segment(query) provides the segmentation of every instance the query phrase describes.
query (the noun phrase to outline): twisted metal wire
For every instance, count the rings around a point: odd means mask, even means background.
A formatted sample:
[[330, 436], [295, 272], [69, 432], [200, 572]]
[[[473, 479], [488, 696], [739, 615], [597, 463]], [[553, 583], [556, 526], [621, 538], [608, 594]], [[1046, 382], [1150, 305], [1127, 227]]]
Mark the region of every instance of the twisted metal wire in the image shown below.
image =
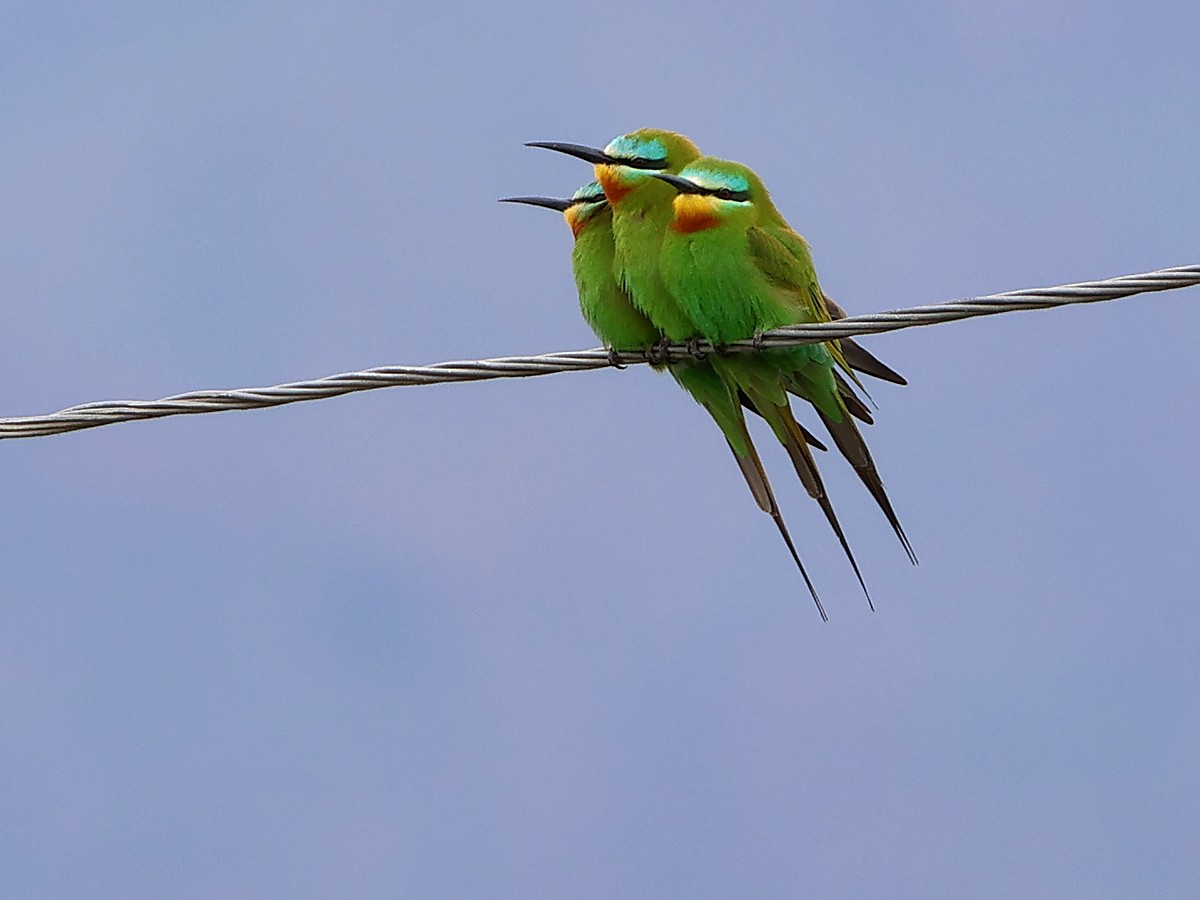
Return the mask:
[[533, 376], [618, 366], [679, 361], [718, 352], [746, 352], [891, 331], [1001, 313], [1112, 300], [1141, 293], [1176, 289], [1200, 284], [1200, 265], [1189, 265], [1095, 281], [1001, 293], [854, 317], [819, 324], [793, 325], [766, 332], [759, 337], [716, 348], [704, 341], [693, 345], [673, 345], [634, 352], [611, 353], [602, 349], [439, 363], [425, 366], [387, 366], [295, 383], [221, 391], [196, 391], [151, 401], [102, 401], [73, 406], [47, 415], [0, 418], [0, 439], [45, 436], [127, 421], [243, 409], [256, 409], [388, 387]]

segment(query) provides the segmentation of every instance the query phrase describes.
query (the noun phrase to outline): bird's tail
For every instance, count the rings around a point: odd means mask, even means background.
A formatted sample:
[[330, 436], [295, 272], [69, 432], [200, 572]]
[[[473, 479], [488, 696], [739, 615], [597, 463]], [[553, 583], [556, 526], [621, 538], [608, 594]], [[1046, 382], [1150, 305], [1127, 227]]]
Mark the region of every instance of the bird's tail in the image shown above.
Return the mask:
[[[899, 385], [906, 385], [907, 381], [904, 377], [884, 363], [851, 338], [842, 338], [839, 342], [842, 354], [847, 365], [851, 368], [870, 376]], [[822, 293], [822, 298], [832, 321], [848, 317], [845, 310], [831, 298]]]
[[845, 459], [850, 463], [889, 522], [914, 566], [919, 561], [886, 493], [883, 484], [865, 441], [850, 416], [843, 416], [840, 422], [834, 420], [823, 412], [818, 411], [835, 444]]
[[[672, 374], [684, 389], [708, 411], [722, 431], [757, 505], [773, 519], [809, 591], [823, 621], [828, 621], [828, 617], [817, 592], [801, 560], [780, 511], [764, 467], [748, 432], [740, 403], [735, 394], [709, 363], [687, 363], [671, 369]], [[802, 431], [799, 438], [803, 444], [805, 440]]]
[[840, 452], [850, 463], [884, 514], [900, 541], [911, 562], [917, 564], [916, 555], [892, 506], [866, 444], [852, 418], [856, 417], [870, 424], [871, 418], [847, 381], [835, 370], [821, 371], [809, 368], [787, 371], [785, 381], [790, 391], [809, 400], [817, 410]]
[[[872, 610], [874, 605], [859, 566], [828, 496], [816, 463], [803, 436], [803, 431], [795, 419], [782, 389], [761, 393], [753, 378], [747, 378], [741, 386], [757, 410], [766, 420], [786, 450], [801, 481], [809, 495], [818, 503], [849, 561]], [[740, 366], [728, 367], [727, 376], [738, 377]]]
[[[800, 427], [805, 441], [810, 447], [824, 452], [828, 450], [827, 446], [810, 431], [801, 424]], [[745, 409], [757, 415], [758, 412], [745, 393], [739, 390], [737, 393], [740, 404]], [[866, 420], [868, 424], [873, 424], [868, 411]], [[852, 414], [856, 414], [852, 409]], [[861, 401], [859, 404], [861, 408]]]
[[779, 509], [761, 460], [752, 442], [743, 422], [742, 426], [747, 452], [740, 455], [731, 442], [729, 445], [751, 492], [760, 508], [773, 519], [809, 591], [823, 621], [828, 621], [828, 617], [817, 592], [802, 562]]

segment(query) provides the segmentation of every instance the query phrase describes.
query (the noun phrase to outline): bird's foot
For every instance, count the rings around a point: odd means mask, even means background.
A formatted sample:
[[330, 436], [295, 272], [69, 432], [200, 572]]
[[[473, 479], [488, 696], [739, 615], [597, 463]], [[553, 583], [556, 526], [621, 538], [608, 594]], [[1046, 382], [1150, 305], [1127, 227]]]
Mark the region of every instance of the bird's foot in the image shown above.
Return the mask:
[[627, 365], [622, 363], [620, 354], [614, 347], [608, 346], [607, 351], [609, 364], [613, 367], [622, 370], [626, 369]]
[[670, 360], [669, 348], [673, 345], [669, 338], [664, 338], [647, 348], [646, 353], [647, 359], [650, 364], [660, 366], [668, 364]]

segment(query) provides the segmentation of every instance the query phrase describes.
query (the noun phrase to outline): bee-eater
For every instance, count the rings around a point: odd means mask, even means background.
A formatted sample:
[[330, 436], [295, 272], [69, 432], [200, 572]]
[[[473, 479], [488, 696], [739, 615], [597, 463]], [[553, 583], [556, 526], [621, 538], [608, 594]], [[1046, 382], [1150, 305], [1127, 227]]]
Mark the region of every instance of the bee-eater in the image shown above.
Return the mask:
[[[576, 240], [572, 253], [572, 267], [585, 320], [605, 345], [614, 350], [642, 350], [660, 341], [663, 335], [635, 305], [617, 279], [612, 209], [598, 181], [578, 189], [569, 200], [543, 197], [513, 197], [503, 201], [539, 206], [562, 212]], [[682, 379], [676, 367], [671, 370], [690, 393], [714, 415], [758, 505], [773, 518], [824, 619], [825, 614], [785, 524], [763, 466], [746, 428], [741, 404], [752, 408], [745, 395], [737, 395], [742, 404], [734, 401], [727, 385], [720, 378], [710, 364], [689, 361]], [[823, 451], [824, 445], [801, 426], [802, 438]]]
[[602, 150], [580, 145], [537, 141], [531, 145], [564, 152], [593, 163], [597, 180], [601, 184], [612, 211], [612, 226], [615, 250], [615, 272], [617, 280], [629, 293], [633, 301], [661, 331], [669, 342], [686, 342], [697, 334], [694, 324], [680, 309], [678, 303], [661, 282], [658, 259], [663, 236], [672, 217], [673, 189], [650, 176], [659, 172], [677, 172], [702, 154], [689, 138], [675, 132], [653, 129], [641, 129], [615, 138]]
[[[641, 129], [615, 138], [603, 150], [582, 145], [556, 142], [534, 142], [529, 145], [571, 154], [592, 164], [612, 211], [615, 279], [668, 342], [689, 342], [701, 335], [696, 324], [664, 282], [658, 265], [664, 237], [673, 216], [674, 189], [653, 176], [665, 173], [675, 173], [702, 156], [697, 146], [683, 134], [657, 129]], [[785, 524], [759, 456], [751, 440], [742, 411], [742, 399], [762, 415], [763, 410], [743, 385], [735, 385], [718, 372], [713, 360], [687, 360], [670, 366], [672, 376], [716, 421], [732, 451], [756, 503], [773, 518], [823, 619], [828, 619], [820, 599], [802, 563]], [[805, 445], [803, 433], [793, 419], [795, 438]], [[849, 545], [841, 538], [846, 554], [850, 555]]]
[[[500, 202], [518, 203], [542, 207], [562, 213], [575, 239], [572, 255], [572, 267], [583, 317], [600, 340], [611, 350], [636, 352], [646, 350], [663, 337], [645, 315], [634, 306], [628, 294], [618, 283], [614, 271], [615, 248], [612, 232], [612, 213], [599, 182], [592, 182], [580, 188], [568, 199], [533, 196], [503, 198]], [[801, 425], [806, 443], [824, 452], [827, 446]], [[880, 370], [905, 383], [902, 377], [863, 351]], [[845, 318], [845, 313], [830, 300], [829, 304], [837, 317]], [[748, 399], [740, 395], [741, 405], [753, 411]], [[869, 422], [869, 414], [863, 406], [860, 415]]]
[[[618, 282], [630, 292], [636, 305], [655, 322], [668, 340], [683, 342], [695, 335], [694, 323], [681, 316], [678, 305], [662, 283], [658, 270], [660, 242], [673, 215], [672, 202], [676, 193], [659, 185], [652, 176], [657, 172], [675, 173], [701, 155], [697, 146], [684, 135], [660, 129], [641, 129], [615, 138], [605, 149], [560, 142], [530, 142], [528, 146], [551, 149], [591, 162], [612, 209], [612, 227], [615, 249], [615, 271]], [[907, 384], [904, 378], [850, 338], [839, 341], [848, 364], [856, 370], [893, 383]], [[845, 312], [828, 297], [824, 299], [833, 318], [845, 318]]]
[[[672, 220], [663, 241], [660, 262], [662, 279], [704, 338], [717, 344], [733, 342], [787, 324], [830, 321], [830, 309], [818, 281], [807, 242], [785, 222], [758, 176], [745, 165], [703, 156], [676, 174], [656, 173], [655, 177], [677, 189]], [[794, 392], [812, 403], [841, 451], [874, 497], [914, 564], [916, 557], [885, 492], [872, 457], [851, 417], [847, 397], [852, 393], [835, 368], [851, 373], [838, 342], [834, 341], [717, 360], [718, 370], [729, 383], [745, 391], [784, 443], [808, 492], [820, 503], [841, 539], [821, 478], [805, 443], [795, 437], [785, 392]]]
[[627, 292], [621, 288], [614, 274], [615, 251], [612, 228], [612, 210], [598, 181], [577, 189], [569, 200], [541, 197], [522, 197], [506, 198], [502, 201], [542, 206], [562, 213], [575, 239], [571, 260], [583, 317], [596, 335], [609, 349], [621, 351], [645, 350], [662, 339], [662, 334], [641, 311], [634, 306]]

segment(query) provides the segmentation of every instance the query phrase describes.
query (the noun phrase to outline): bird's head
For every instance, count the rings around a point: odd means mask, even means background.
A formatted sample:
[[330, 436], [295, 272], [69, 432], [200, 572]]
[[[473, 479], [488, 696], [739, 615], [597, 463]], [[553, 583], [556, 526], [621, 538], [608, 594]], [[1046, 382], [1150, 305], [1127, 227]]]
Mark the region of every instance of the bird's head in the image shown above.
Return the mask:
[[590, 225], [611, 212], [602, 187], [598, 182], [593, 181], [576, 190], [571, 197], [570, 204], [564, 212], [564, 217], [576, 238]]
[[575, 191], [569, 199], [561, 199], [537, 196], [504, 198], [500, 201], [538, 206], [561, 212], [576, 238], [591, 224], [599, 220], [609, 209], [603, 190], [598, 182], [591, 182]]
[[658, 184], [651, 176], [660, 172], [675, 173], [701, 155], [693, 141], [681, 134], [659, 129], [640, 129], [615, 138], [604, 149], [554, 142], [534, 142], [529, 145], [563, 152], [593, 163], [598, 181], [602, 186], [609, 202], [615, 205], [633, 193], [653, 200], [662, 198]]
[[671, 229], [680, 233], [690, 233], [724, 226], [745, 228], [755, 223], [764, 210], [773, 208], [761, 180], [747, 167], [741, 164], [709, 157], [701, 157], [683, 168], [678, 174], [656, 173], [655, 178], [670, 185], [677, 193], [673, 204], [674, 214]]

